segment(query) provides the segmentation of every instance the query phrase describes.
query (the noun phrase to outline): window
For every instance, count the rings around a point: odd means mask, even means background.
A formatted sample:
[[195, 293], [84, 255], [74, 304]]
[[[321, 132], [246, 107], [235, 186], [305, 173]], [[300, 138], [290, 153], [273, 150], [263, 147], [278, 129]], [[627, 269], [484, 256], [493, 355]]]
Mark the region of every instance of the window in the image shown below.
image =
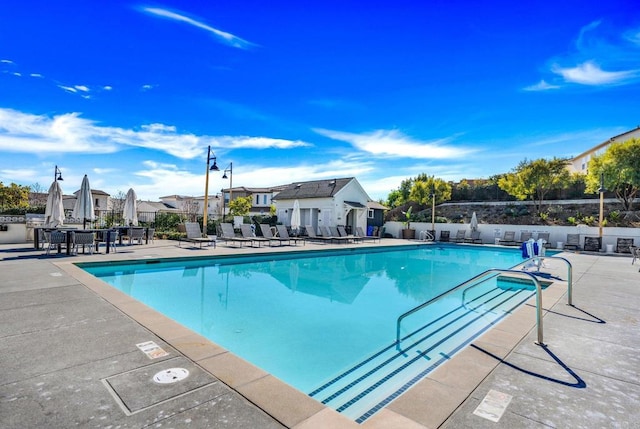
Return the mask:
[[260, 196], [258, 195], [256, 195], [256, 205], [260, 204], [259, 203]]
[[373, 209], [369, 209], [368, 212], [368, 218], [373, 219], [374, 217], [374, 211]]
[[267, 195], [265, 195], [267, 194], [263, 195], [263, 204], [265, 205], [269, 204], [267, 202]]

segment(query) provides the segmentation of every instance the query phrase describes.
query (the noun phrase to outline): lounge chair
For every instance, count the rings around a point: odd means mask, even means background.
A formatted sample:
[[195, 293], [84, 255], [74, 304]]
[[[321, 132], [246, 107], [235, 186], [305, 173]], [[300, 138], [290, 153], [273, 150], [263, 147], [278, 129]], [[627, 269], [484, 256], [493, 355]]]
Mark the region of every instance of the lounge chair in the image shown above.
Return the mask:
[[350, 240], [349, 238], [345, 237], [341, 237], [336, 227], [331, 227], [323, 226], [325, 227], [321, 227], [322, 233], [323, 231], [323, 236], [325, 236], [331, 238], [332, 242], [336, 242], [340, 244], [344, 244], [349, 242]]
[[482, 244], [482, 241], [480, 237], [480, 231], [472, 231], [469, 238], [464, 238], [464, 243], [478, 244]]
[[544, 247], [550, 247], [550, 233], [546, 232], [539, 232], [537, 235], [537, 240], [539, 240], [541, 239], [545, 241]]
[[298, 246], [297, 245], [298, 242], [302, 242], [304, 246], [306, 242], [306, 241], [304, 237], [291, 237], [288, 232], [287, 228], [285, 225], [277, 224], [276, 227], [278, 235], [279, 238], [283, 240], [288, 240], [293, 241], [294, 245]]
[[632, 238], [617, 238], [616, 253], [631, 253], [631, 247], [634, 246], [634, 239]]
[[305, 227], [309, 240], [313, 241], [324, 242], [332, 242], [332, 238], [330, 237], [322, 236], [318, 236], [313, 226], [309, 225], [306, 225]]
[[466, 230], [462, 229], [461, 229], [457, 231], [456, 236], [452, 241], [456, 243], [463, 243], [466, 237]]
[[252, 229], [251, 225], [247, 224], [240, 225], [242, 237], [246, 239], [250, 240], [252, 248], [255, 242], [256, 243], [258, 248], [264, 243], [270, 244], [270, 239], [263, 237], [257, 237]]
[[599, 252], [601, 248], [601, 241], [600, 237], [585, 237], [584, 242], [584, 250], [587, 251], [595, 252]]
[[521, 243], [525, 243], [526, 242], [533, 237], [531, 232], [523, 231], [521, 233], [519, 242]]
[[502, 239], [499, 239], [498, 244], [510, 246], [517, 245], [517, 243], [515, 240], [515, 231], [505, 231]]
[[565, 243], [563, 249], [568, 250], [581, 250], [580, 241], [580, 235], [578, 234], [567, 234], [567, 238]]
[[349, 239], [354, 243], [361, 243], [362, 239], [356, 235], [348, 234], [343, 226], [339, 226], [336, 228], [332, 228], [332, 233], [334, 229], [337, 229], [337, 231], [340, 237]]
[[234, 243], [238, 243], [241, 248], [244, 243], [251, 244], [251, 240], [241, 237], [237, 237], [231, 223], [220, 223], [219, 228], [220, 226], [220, 234], [218, 234], [218, 237], [225, 241], [228, 245], [229, 242]]
[[444, 231], [440, 231], [440, 236], [439, 241], [442, 242], [449, 242], [450, 240], [450, 231], [446, 231], [442, 230]]
[[356, 227], [356, 233], [355, 235], [360, 238], [361, 242], [367, 240], [375, 242], [377, 239], [378, 243], [380, 241], [380, 237], [374, 236], [367, 236], [362, 228], [363, 227]]
[[[195, 222], [184, 222], [184, 228], [186, 237], [180, 237], [178, 245], [180, 246], [182, 241], [193, 243], [198, 243], [201, 249], [203, 243], [213, 243], [214, 249], [216, 246], [216, 239], [203, 236], [199, 223]], [[139, 231], [144, 232], [142, 229]], [[130, 237], [130, 244], [131, 242], [131, 236]], [[140, 236], [140, 240], [143, 238]]]
[[262, 235], [265, 239], [269, 240], [270, 247], [274, 243], [278, 243], [278, 245], [284, 245], [282, 244], [291, 245], [291, 240], [287, 238], [278, 237], [274, 236], [269, 224], [260, 224], [260, 228]]

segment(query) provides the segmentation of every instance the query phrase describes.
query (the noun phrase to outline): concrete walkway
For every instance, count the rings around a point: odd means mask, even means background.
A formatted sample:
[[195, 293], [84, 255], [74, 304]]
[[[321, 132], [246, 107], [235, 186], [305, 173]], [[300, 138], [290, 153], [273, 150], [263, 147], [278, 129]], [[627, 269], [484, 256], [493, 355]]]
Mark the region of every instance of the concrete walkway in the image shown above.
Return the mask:
[[[129, 247], [114, 254], [45, 257], [28, 245], [0, 245], [0, 401], [0, 428], [132, 427], [255, 428], [341, 428], [358, 426], [293, 389], [284, 387], [255, 370], [257, 382], [251, 383], [246, 370], [228, 376], [216, 370], [243, 364], [190, 333], [169, 333], [170, 321], [147, 323], [155, 313], [114, 293], [70, 269], [73, 262], [113, 259], [117, 260], [272, 251], [279, 249], [180, 248], [173, 242], [156, 241], [154, 245]], [[640, 421], [640, 338], [639, 334], [640, 274], [629, 258], [579, 254], [563, 254], [573, 263], [573, 306], [566, 306], [566, 283], [544, 294], [544, 347], [536, 346], [532, 307], [522, 309], [524, 319], [510, 318], [493, 329], [364, 424], [362, 428], [448, 428], [581, 427], [632, 428]], [[189, 369], [190, 375], [186, 381], [167, 386], [148, 382], [156, 373], [172, 367]], [[153, 342], [167, 355], [152, 360], [136, 345]], [[562, 265], [552, 268], [553, 274], [567, 279]], [[326, 246], [309, 244], [300, 250], [316, 250]], [[482, 402], [491, 390], [492, 403]], [[399, 239], [387, 243], [407, 244]], [[475, 410], [485, 410], [483, 417]]]

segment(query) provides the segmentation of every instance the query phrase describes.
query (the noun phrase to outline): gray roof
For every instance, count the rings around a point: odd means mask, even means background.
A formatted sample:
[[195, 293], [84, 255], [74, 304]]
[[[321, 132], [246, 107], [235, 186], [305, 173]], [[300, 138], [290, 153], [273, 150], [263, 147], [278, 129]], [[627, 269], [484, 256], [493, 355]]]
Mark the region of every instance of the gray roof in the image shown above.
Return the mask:
[[333, 179], [302, 182], [298, 182], [290, 184], [273, 198], [275, 200], [294, 199], [323, 198], [332, 197], [355, 178], [340, 178], [338, 179]]

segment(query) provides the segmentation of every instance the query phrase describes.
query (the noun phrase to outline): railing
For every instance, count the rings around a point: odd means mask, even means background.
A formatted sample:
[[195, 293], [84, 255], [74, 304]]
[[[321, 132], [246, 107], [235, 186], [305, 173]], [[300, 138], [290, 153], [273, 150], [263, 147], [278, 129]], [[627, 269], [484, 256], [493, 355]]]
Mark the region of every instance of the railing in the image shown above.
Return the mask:
[[489, 274], [497, 274], [504, 273], [524, 275], [530, 277], [534, 284], [536, 289], [536, 311], [537, 339], [536, 344], [544, 346], [543, 337], [542, 304], [542, 289], [540, 283], [534, 274], [524, 271], [505, 269], [489, 269], [458, 285], [452, 289], [443, 293], [404, 313], [397, 318], [396, 329], [396, 347], [400, 351], [400, 329], [402, 320], [408, 316], [426, 307], [430, 304], [479, 279]]
[[423, 230], [419, 232], [419, 240], [424, 241], [434, 241], [435, 239], [434, 235], [429, 231], [427, 231]]
[[534, 261], [532, 262], [538, 261], [538, 272], [540, 269], [540, 262], [545, 259], [556, 259], [564, 261], [567, 265], [568, 270], [567, 277], [567, 305], [573, 305], [572, 302], [572, 265], [570, 261], [563, 257], [555, 256], [534, 256], [524, 261], [522, 264], [526, 265], [527, 262]]

